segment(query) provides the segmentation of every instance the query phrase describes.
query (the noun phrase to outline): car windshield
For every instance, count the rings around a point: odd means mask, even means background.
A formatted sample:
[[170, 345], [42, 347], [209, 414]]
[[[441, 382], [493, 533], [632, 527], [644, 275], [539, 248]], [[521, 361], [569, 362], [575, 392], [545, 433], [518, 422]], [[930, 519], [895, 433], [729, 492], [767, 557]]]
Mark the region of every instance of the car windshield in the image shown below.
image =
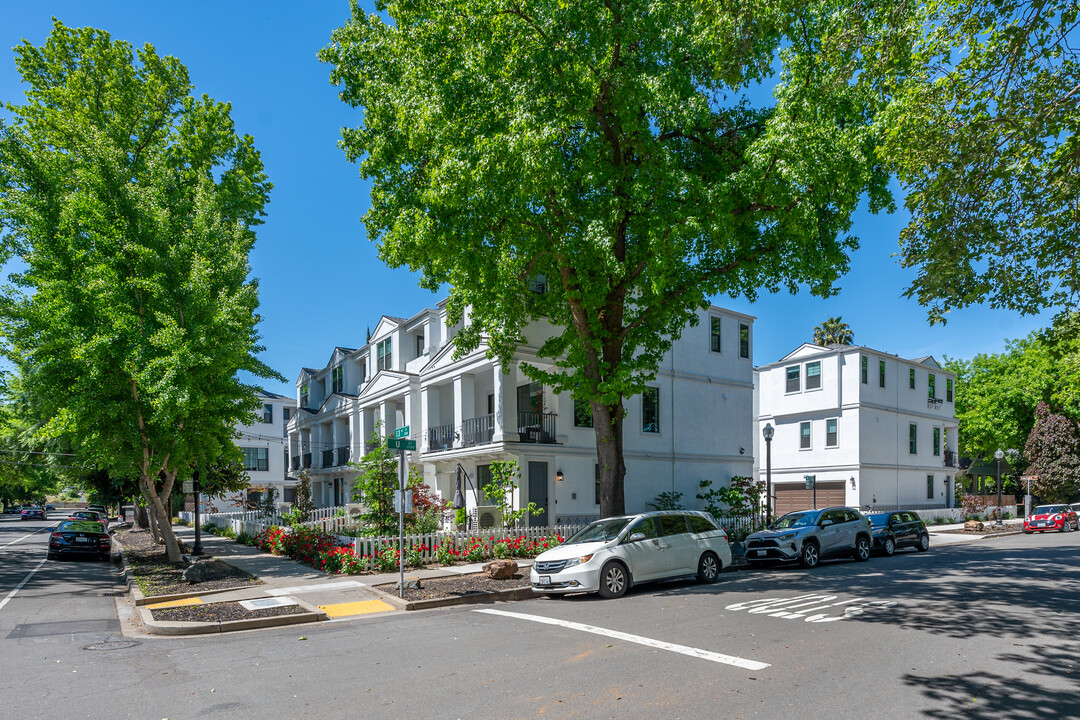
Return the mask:
[[631, 518], [615, 518], [594, 522], [570, 536], [563, 544], [570, 544], [590, 542], [606, 542], [615, 539], [631, 520]]
[[60, 524], [57, 529], [58, 532], [77, 532], [103, 534], [105, 533], [101, 523], [90, 521], [68, 521]]
[[886, 525], [890, 517], [890, 513], [878, 513], [874, 514], [868, 514], [867, 516], [873, 526], [882, 526]]
[[815, 524], [819, 513], [815, 511], [813, 512], [797, 512], [786, 514], [775, 521], [770, 527], [770, 529], [782, 529], [811, 526]]
[[1039, 506], [1034, 509], [1033, 514], [1039, 515], [1063, 512], [1068, 512], [1063, 506], [1046, 505], [1044, 506]]

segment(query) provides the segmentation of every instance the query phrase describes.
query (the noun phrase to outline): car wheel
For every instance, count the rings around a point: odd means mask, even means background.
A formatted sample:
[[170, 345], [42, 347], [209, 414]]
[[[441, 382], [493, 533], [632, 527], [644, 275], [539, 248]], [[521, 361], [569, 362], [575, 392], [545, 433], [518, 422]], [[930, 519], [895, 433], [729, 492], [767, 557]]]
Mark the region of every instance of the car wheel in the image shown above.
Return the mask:
[[800, 564], [805, 568], [814, 568], [820, 563], [820, 555], [818, 546], [812, 542], [806, 542], [803, 546], [800, 555]]
[[46, 556], [48, 560], [55, 560], [58, 558], [57, 554], [51, 552], [47, 552], [47, 556]]
[[600, 583], [598, 593], [601, 597], [609, 599], [618, 598], [625, 594], [629, 584], [629, 580], [626, 568], [620, 562], [610, 561], [602, 568], [600, 575]]
[[1029, 534], [1027, 535], [1033, 534], [1031, 530], [1024, 529], [1022, 532], [1024, 533], [1022, 534]]
[[923, 533], [919, 538], [917, 548], [919, 552], [924, 552], [928, 551], [930, 546], [928, 533]]
[[884, 539], [883, 544], [883, 549], [884, 555], [888, 556], [892, 556], [895, 552], [896, 547], [894, 538], [890, 536]]
[[710, 551], [703, 554], [699, 560], [697, 578], [699, 582], [707, 584], [715, 583], [718, 579], [721, 571], [721, 563], [716, 554]]
[[853, 556], [856, 561], [863, 562], [870, 560], [871, 550], [871, 544], [869, 539], [864, 536], [859, 536], [856, 540]]

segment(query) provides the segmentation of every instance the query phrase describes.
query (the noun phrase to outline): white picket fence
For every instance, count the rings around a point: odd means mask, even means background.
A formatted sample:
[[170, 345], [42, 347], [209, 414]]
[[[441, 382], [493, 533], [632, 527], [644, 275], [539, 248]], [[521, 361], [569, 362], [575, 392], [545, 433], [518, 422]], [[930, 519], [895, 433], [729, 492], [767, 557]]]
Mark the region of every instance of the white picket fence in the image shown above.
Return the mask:
[[[404, 536], [403, 543], [404, 550], [417, 552], [426, 561], [433, 561], [436, 556], [436, 547], [444, 547], [449, 545], [458, 551], [471, 547], [475, 540], [484, 543], [490, 547], [496, 542], [524, 537], [527, 541], [533, 542], [557, 535], [564, 539], [583, 527], [582, 525], [558, 525], [556, 526], [528, 527], [509, 529], [503, 528], [461, 532], [448, 531]], [[356, 556], [374, 556], [389, 547], [396, 547], [398, 536], [362, 537], [336, 536], [338, 544], [345, 547], [351, 546]]]
[[[203, 525], [210, 524], [219, 529], [228, 529], [238, 535], [244, 533], [253, 536], [273, 526], [283, 526], [287, 523], [279, 512], [269, 513], [259, 510], [241, 511], [237, 510], [207, 514], [200, 514], [200, 521]], [[325, 507], [315, 509], [309, 512], [308, 519], [303, 526], [318, 527], [332, 533], [356, 522], [344, 516], [345, 507]], [[177, 514], [180, 520], [189, 524], [194, 524], [194, 512], [183, 511]]]

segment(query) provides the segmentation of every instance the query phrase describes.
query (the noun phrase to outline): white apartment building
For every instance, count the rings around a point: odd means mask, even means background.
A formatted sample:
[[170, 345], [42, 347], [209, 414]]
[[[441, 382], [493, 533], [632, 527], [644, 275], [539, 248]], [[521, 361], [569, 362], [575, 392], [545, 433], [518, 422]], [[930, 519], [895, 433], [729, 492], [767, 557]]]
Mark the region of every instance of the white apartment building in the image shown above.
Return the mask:
[[254, 424], [238, 424], [236, 428], [238, 435], [235, 442], [243, 454], [243, 466], [249, 478], [249, 486], [246, 491], [215, 497], [203, 497], [204, 509], [211, 508], [223, 511], [238, 510], [241, 504], [259, 502], [263, 488], [274, 487], [277, 503], [292, 501], [295, 482], [287, 475], [286, 427], [295, 411], [296, 401], [284, 396], [261, 390], [257, 393], [262, 407]]
[[[553, 330], [541, 322], [529, 327], [509, 369], [487, 357], [485, 344], [463, 357], [454, 358], [456, 327], [446, 325], [445, 301], [408, 318], [383, 316], [366, 344], [357, 349], [336, 347], [323, 369], [304, 368], [297, 381], [298, 410], [287, 427], [291, 475], [308, 467], [316, 506], [348, 503], [357, 471], [346, 464], [369, 450], [375, 434], [379, 441], [405, 425], [418, 450], [408, 453], [408, 463], [421, 468], [425, 482], [447, 500], [453, 500], [460, 467], [464, 474], [464, 495], [469, 509], [488, 504], [478, 489], [488, 478], [491, 461], [516, 459], [521, 472], [515, 508], [533, 501], [546, 512], [528, 522], [547, 525], [599, 517], [598, 476], [595, 436], [588, 407], [527, 378], [520, 368], [522, 361], [542, 366], [535, 353]], [[714, 306], [700, 313], [700, 325], [687, 329], [671, 348], [646, 393], [625, 400], [624, 444], [626, 465], [625, 496], [627, 511], [641, 510], [662, 491], [682, 492], [685, 506], [697, 507], [698, 481], [709, 478], [720, 488], [733, 476], [752, 473], [753, 318]]]
[[756, 368], [757, 429], [755, 435], [755, 469], [761, 482], [766, 480], [765, 442], [761, 436], [766, 425], [774, 427], [771, 461], [775, 514], [813, 507], [814, 493], [806, 487], [805, 475], [815, 475], [817, 508], [838, 505], [887, 509], [898, 505], [907, 508], [950, 507], [953, 480], [957, 471], [957, 424], [954, 407], [955, 374], [942, 369], [932, 357], [909, 359], [859, 346], [819, 346], [805, 343], [778, 362]]

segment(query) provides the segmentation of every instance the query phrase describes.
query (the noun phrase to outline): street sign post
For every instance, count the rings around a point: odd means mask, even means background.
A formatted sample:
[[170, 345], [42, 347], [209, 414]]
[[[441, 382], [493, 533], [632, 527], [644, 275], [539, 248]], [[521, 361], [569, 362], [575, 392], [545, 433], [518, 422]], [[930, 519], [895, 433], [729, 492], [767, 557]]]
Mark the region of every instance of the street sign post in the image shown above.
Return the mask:
[[804, 477], [806, 489], [813, 489], [813, 506], [815, 510], [817, 509], [816, 504], [816, 475], [805, 475]]
[[404, 427], [397, 428], [394, 432], [394, 438], [408, 438], [410, 434], [410, 426], [402, 426]]
[[398, 551], [399, 557], [399, 597], [403, 598], [404, 588], [404, 563], [405, 553], [403, 547], [404, 523], [404, 513], [411, 510], [411, 494], [406, 498], [406, 465], [405, 452], [417, 450], [416, 440], [407, 439], [410, 429], [408, 425], [395, 430], [394, 437], [386, 440], [388, 449], [399, 451], [399, 486], [396, 493], [395, 504], [399, 517]]
[[387, 448], [402, 451], [415, 451], [417, 447], [415, 440], [392, 438], [387, 438]]

